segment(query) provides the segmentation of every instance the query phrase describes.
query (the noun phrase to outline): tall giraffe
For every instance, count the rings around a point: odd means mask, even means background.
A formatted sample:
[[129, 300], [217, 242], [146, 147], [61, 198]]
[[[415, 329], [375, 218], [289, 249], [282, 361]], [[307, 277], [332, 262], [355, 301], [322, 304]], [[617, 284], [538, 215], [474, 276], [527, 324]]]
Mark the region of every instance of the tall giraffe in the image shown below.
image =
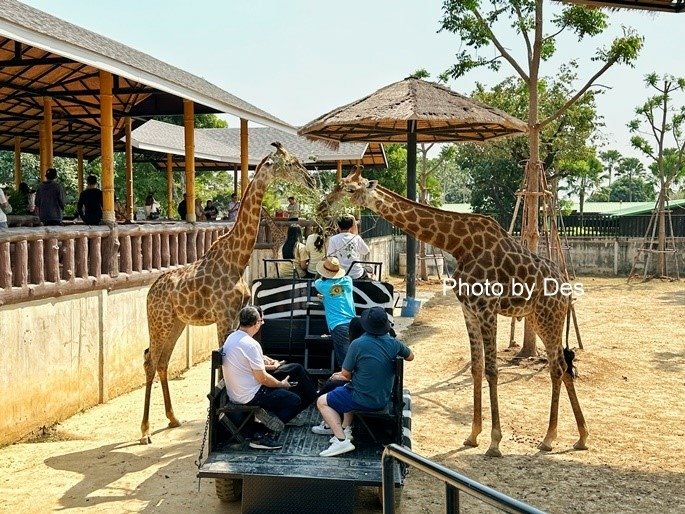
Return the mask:
[[151, 443], [149, 427], [149, 412], [151, 388], [155, 374], [159, 375], [163, 393], [166, 415], [169, 420], [169, 428], [181, 425], [172, 410], [167, 379], [167, 367], [177, 340], [186, 325], [208, 325], [216, 322], [218, 343], [222, 344], [229, 332], [240, 309], [245, 306], [250, 297], [250, 289], [243, 279], [243, 274], [252, 253], [258, 234], [262, 199], [271, 182], [278, 178], [312, 187], [314, 183], [305, 167], [278, 143], [273, 143], [277, 152], [264, 158], [259, 165], [242, 199], [235, 224], [229, 232], [218, 239], [204, 256], [192, 264], [163, 274], [152, 285], [147, 296], [147, 310], [150, 345], [144, 354], [144, 367], [146, 374], [146, 385], [141, 444]]
[[[575, 389], [571, 371], [572, 357], [565, 359], [562, 343], [563, 326], [570, 304], [570, 297], [560, 294], [545, 294], [545, 279], [563, 283], [565, 277], [554, 263], [532, 253], [512, 237], [493, 219], [487, 216], [449, 212], [414, 202], [361, 177], [361, 167], [355, 167], [352, 173], [339, 184], [329, 196], [332, 202], [339, 200], [341, 191], [347, 194], [355, 204], [370, 209], [415, 238], [447, 251], [456, 259], [457, 267], [454, 275], [456, 295], [461, 304], [470, 341], [474, 409], [471, 433], [463, 444], [467, 446], [478, 446], [477, 439], [482, 430], [482, 380], [484, 370], [489, 386], [492, 422], [490, 447], [485, 454], [492, 456], [501, 456], [499, 445], [502, 436], [500, 425], [497, 388], [498, 378], [496, 336], [498, 314], [520, 318], [527, 317], [546, 347], [552, 384], [552, 394], [548, 430], [538, 449], [550, 451], [557, 434], [558, 407], [561, 382], [566, 387], [581, 438], [573, 446], [577, 449], [587, 449], [586, 442], [588, 432]], [[496, 283], [503, 285], [502, 294], [478, 295], [478, 290], [469, 286], [478, 283], [483, 285]], [[512, 284], [526, 285], [533, 292], [529, 296], [525, 290], [516, 292]]]

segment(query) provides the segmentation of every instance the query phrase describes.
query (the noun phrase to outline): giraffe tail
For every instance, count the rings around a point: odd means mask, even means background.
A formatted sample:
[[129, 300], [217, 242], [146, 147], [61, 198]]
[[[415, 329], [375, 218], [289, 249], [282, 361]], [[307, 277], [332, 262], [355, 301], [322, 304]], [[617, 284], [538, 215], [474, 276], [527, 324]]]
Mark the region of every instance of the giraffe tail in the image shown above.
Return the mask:
[[575, 355], [574, 351], [570, 349], [569, 342], [570, 325], [571, 309], [571, 305], [569, 301], [566, 318], [566, 342], [563, 351], [564, 360], [566, 364], [566, 372], [573, 378], [577, 378], [577, 370], [574, 364]]

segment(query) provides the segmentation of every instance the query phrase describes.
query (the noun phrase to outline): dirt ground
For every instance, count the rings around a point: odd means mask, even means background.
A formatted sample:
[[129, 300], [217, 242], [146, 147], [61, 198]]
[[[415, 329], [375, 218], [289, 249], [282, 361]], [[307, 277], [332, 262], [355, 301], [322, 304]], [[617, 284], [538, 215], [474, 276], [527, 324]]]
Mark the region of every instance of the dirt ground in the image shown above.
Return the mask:
[[[536, 446], [546, 430], [551, 388], [544, 360], [530, 360], [514, 366], [511, 351], [507, 351], [510, 319], [501, 317], [499, 328], [500, 367], [499, 394], [503, 435], [500, 459], [483, 456], [489, 442], [489, 405], [486, 384], [483, 391], [484, 429], [478, 449], [461, 446], [471, 427], [472, 391], [467, 338], [461, 311], [451, 293], [444, 297], [438, 284], [419, 286], [419, 290], [436, 292], [402, 336], [417, 355], [405, 368], [405, 384], [412, 391], [414, 451], [546, 511], [560, 513], [684, 512], [685, 506], [685, 288], [683, 282], [626, 284], [624, 279], [580, 278], [586, 292], [575, 305], [585, 350], [577, 353], [579, 376], [576, 387], [590, 430], [589, 451], [573, 451], [577, 431], [567, 397], [562, 391], [558, 440], [552, 453], [539, 452]], [[46, 429], [44, 436], [0, 449], [0, 512], [92, 511], [97, 512], [239, 512], [239, 505], [220, 505], [210, 480], [203, 480], [199, 493], [195, 466], [205, 419], [209, 364], [198, 365], [170, 383], [175, 412], [185, 422], [177, 429], [167, 430], [159, 385], [154, 388], [152, 411], [153, 445], [143, 446], [137, 444], [144, 390], [137, 390]], [[444, 487], [439, 483], [413, 470], [403, 493], [403, 512], [422, 513], [444, 512]], [[363, 492], [358, 499], [358, 512], [373, 512], [375, 505], [373, 495]], [[461, 503], [464, 512], [491, 512], [466, 497]], [[517, 338], [521, 338], [522, 324], [518, 324]]]

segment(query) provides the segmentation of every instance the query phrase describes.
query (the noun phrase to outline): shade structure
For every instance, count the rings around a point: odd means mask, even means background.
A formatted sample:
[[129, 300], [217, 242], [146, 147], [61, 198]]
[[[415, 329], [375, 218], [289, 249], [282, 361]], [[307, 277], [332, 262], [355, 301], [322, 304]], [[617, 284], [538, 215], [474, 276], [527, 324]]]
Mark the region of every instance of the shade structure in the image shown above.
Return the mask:
[[685, 12], [685, 0], [557, 0], [566, 3], [575, 4], [590, 7], [620, 9], [634, 9], [654, 11], [671, 12], [677, 13], [681, 12]]
[[[363, 142], [407, 143], [407, 198], [416, 201], [416, 142], [475, 142], [527, 132], [526, 123], [500, 110], [469, 98], [453, 91], [446, 86], [416, 78], [408, 78], [384, 87], [363, 98], [336, 109], [308, 123], [298, 130], [299, 135], [326, 140], [333, 144], [341, 142]], [[407, 297], [413, 298], [415, 294], [416, 243], [413, 238], [407, 236]]]

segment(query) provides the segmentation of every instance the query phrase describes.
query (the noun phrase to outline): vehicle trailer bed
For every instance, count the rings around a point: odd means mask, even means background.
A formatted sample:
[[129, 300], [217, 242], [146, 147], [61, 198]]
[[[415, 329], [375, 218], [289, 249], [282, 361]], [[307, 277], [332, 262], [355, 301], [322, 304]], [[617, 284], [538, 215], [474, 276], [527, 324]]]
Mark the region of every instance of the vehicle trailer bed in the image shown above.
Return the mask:
[[[232, 436], [239, 422], [226, 424], [221, 415], [228, 412], [219, 399], [224, 394], [223, 404], [227, 401], [218, 378], [221, 362], [220, 352], [216, 351], [212, 355], [212, 377], [208, 426], [209, 457], [199, 467], [198, 478], [215, 478], [217, 495], [221, 501], [239, 501], [242, 497], [242, 513], [250, 513], [353, 512], [356, 486], [380, 487], [382, 483], [381, 456], [385, 443], [397, 442], [411, 448], [411, 403], [408, 391], [402, 389], [402, 359], [397, 360], [398, 371], [391, 401], [386, 412], [376, 412], [367, 419], [355, 421], [353, 431], [355, 450], [347, 454], [330, 458], [320, 457], [318, 453], [329, 447], [329, 436], [314, 434], [311, 427], [320, 423], [321, 418], [315, 406], [310, 406], [294, 420], [297, 424], [287, 424], [278, 439], [284, 446], [277, 450], [250, 449], [248, 440]], [[405, 468], [398, 463], [395, 467], [395, 487], [402, 487], [404, 480]], [[394, 495], [399, 501], [400, 493]]]

